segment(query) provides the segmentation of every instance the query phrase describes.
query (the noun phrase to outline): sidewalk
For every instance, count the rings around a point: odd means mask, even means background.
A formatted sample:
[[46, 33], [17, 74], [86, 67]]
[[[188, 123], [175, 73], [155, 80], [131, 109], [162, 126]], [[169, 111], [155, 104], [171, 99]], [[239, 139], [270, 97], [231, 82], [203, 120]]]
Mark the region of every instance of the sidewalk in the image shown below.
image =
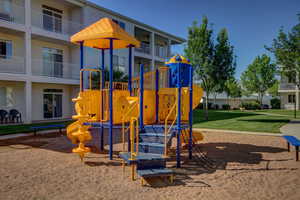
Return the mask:
[[[20, 133], [18, 134], [12, 134], [4, 135], [0, 136], [0, 140], [4, 140], [17, 138], [22, 137], [27, 137], [34, 136], [34, 133]], [[59, 132], [56, 130], [46, 130], [42, 131], [38, 131], [37, 135], [40, 135], [47, 134]], [[66, 129], [62, 129], [62, 132], [66, 131]]]
[[289, 123], [281, 127], [280, 130], [283, 135], [292, 135], [298, 138], [299, 140], [300, 138], [300, 120], [291, 120]]
[[282, 136], [282, 134], [280, 133], [274, 133], [262, 132], [258, 132], [242, 131], [226, 130], [219, 129], [215, 129], [199, 128], [193, 128], [193, 130], [197, 130], [205, 132], [221, 132], [226, 133], [243, 134], [255, 135], [270, 136]]

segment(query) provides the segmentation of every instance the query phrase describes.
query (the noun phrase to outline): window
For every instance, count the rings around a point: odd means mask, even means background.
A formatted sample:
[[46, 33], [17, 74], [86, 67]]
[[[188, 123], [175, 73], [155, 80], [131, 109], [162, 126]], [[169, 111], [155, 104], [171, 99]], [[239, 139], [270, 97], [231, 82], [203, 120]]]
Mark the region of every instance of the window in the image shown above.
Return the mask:
[[[62, 117], [62, 91], [64, 90], [52, 89], [46, 89], [45, 88], [43, 97], [44, 103], [44, 118], [48, 119], [53, 118], [58, 118]], [[48, 92], [50, 91], [58, 91], [56, 92]], [[59, 91], [61, 92], [58, 92]]]
[[63, 12], [60, 10], [43, 5], [43, 28], [46, 30], [54, 32], [61, 33], [62, 31], [62, 16]]
[[10, 14], [12, 11], [12, 4], [11, 0], [1, 0], [0, 3], [0, 19], [8, 21], [13, 21], [13, 19]]
[[288, 103], [295, 103], [295, 95], [288, 95]]
[[2, 40], [0, 38], [0, 60], [1, 58], [4, 59], [8, 59], [12, 57], [12, 41]]
[[63, 51], [58, 49], [48, 48], [44, 47], [46, 48], [43, 48], [43, 75], [47, 76], [56, 77], [63, 77]]
[[119, 25], [124, 31], [125, 29], [125, 23], [124, 22], [113, 19], [112, 21]]

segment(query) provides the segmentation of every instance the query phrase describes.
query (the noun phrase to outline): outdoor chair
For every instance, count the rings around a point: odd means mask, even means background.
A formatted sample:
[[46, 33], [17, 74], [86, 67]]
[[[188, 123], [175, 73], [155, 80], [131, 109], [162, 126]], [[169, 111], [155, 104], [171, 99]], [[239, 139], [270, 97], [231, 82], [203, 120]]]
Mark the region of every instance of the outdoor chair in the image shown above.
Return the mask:
[[22, 120], [21, 113], [17, 110], [15, 109], [11, 109], [9, 112], [9, 119], [11, 123], [18, 123], [20, 122], [21, 124]]
[[0, 110], [0, 122], [1, 124], [6, 123], [8, 123], [8, 112], [5, 110]]

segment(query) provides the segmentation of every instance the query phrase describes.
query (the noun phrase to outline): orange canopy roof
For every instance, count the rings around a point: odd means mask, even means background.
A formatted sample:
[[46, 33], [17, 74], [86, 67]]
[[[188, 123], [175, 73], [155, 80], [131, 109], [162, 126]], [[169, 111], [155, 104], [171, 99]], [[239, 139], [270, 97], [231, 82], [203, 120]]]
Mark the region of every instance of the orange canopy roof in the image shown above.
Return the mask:
[[110, 48], [110, 43], [109, 38], [114, 38], [113, 47], [115, 49], [126, 48], [130, 45], [132, 45], [136, 47], [140, 47], [140, 42], [136, 39], [130, 35], [118, 25], [110, 19], [108, 18], [102, 18], [102, 19], [91, 25], [82, 30], [71, 37], [71, 42], [76, 43], [82, 42], [83, 41], [84, 46], [95, 48], [106, 49]]

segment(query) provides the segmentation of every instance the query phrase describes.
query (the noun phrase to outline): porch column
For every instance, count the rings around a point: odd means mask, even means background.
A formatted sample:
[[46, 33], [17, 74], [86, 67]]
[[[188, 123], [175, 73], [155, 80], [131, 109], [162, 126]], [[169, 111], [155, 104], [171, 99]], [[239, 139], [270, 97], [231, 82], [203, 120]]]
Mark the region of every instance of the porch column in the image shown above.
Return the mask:
[[25, 84], [24, 90], [25, 96], [25, 107], [26, 113], [24, 122], [27, 124], [31, 123], [32, 121], [32, 82], [29, 80], [27, 80]]
[[24, 52], [25, 50], [25, 72], [27, 75], [31, 75], [32, 74], [32, 70], [31, 51], [31, 0], [26, 0], [25, 3], [25, 23], [26, 31], [24, 37], [25, 47]]
[[152, 57], [151, 62], [151, 71], [154, 70], [155, 70], [155, 35], [152, 31], [151, 36], [151, 53]]
[[299, 89], [300, 88], [296, 87], [295, 95], [296, 101], [296, 110], [299, 110]]

